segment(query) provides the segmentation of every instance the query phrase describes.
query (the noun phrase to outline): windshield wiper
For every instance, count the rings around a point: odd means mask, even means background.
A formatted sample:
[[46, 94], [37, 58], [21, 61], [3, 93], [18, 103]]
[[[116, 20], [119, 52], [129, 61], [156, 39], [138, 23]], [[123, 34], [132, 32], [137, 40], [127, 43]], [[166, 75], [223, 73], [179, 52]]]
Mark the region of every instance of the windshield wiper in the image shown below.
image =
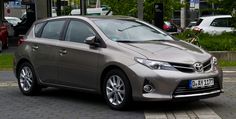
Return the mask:
[[122, 29], [118, 29], [118, 31], [122, 32], [129, 29], [136, 27], [143, 26], [141, 25], [132, 25], [132, 26]]
[[116, 40], [116, 42], [127, 43], [136, 43], [141, 41], [135, 41], [123, 40]]
[[171, 40], [163, 39], [157, 39], [159, 40], [156, 39], [154, 40], [147, 40], [142, 42], [157, 42], [155, 41], [159, 42], [163, 42], [164, 40], [164, 42], [169, 41]]

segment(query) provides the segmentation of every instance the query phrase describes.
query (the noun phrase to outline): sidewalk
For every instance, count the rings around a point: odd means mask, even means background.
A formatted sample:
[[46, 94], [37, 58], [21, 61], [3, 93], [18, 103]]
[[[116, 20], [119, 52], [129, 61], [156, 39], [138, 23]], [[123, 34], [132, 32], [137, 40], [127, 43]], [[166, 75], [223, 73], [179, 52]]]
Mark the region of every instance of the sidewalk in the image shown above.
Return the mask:
[[222, 67], [222, 68], [224, 72], [231, 71], [236, 71], [236, 67]]

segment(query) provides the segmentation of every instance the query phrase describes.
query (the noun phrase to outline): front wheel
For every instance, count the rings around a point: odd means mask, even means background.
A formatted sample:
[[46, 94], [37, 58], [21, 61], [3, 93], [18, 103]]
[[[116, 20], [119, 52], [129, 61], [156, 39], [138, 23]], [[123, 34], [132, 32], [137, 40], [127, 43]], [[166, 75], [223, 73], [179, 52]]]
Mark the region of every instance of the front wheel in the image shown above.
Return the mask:
[[33, 69], [33, 67], [30, 63], [26, 62], [22, 64], [21, 64], [20, 68], [19, 68], [17, 77], [18, 79], [18, 85], [21, 91], [24, 95], [35, 95], [39, 93], [41, 89], [37, 82], [36, 76], [35, 73]]
[[115, 69], [110, 71], [106, 74], [105, 79], [103, 83], [103, 91], [104, 97], [107, 103], [112, 109], [121, 110], [126, 108], [131, 102], [131, 87], [128, 79], [125, 74], [121, 70], [117, 69]]

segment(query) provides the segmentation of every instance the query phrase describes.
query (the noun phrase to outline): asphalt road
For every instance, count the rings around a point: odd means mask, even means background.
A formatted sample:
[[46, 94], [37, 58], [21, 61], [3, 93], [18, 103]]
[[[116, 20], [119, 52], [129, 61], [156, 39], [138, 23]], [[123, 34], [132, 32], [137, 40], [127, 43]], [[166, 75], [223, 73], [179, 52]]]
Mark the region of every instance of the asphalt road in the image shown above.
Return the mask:
[[224, 69], [224, 88], [225, 92], [220, 96], [213, 98], [206, 99], [196, 102], [151, 102], [136, 102], [131, 105], [130, 109], [123, 111], [115, 111], [110, 109], [105, 103], [103, 99], [100, 95], [79, 92], [77, 91], [57, 89], [55, 88], [49, 88], [45, 89], [37, 96], [28, 97], [21, 94], [17, 86], [15, 77], [12, 71], [0, 71], [0, 118], [3, 119], [145, 119], [197, 119], [221, 119], [219, 118], [228, 119], [236, 119], [236, 76], [234, 72], [236, 68], [230, 69]]

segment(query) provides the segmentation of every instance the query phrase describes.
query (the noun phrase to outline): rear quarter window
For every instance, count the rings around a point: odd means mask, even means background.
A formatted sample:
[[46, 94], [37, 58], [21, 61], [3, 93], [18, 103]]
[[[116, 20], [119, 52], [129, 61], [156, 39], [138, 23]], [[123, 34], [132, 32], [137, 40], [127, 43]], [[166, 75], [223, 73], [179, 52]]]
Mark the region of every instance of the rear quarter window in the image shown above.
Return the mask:
[[204, 19], [199, 19], [196, 24], [196, 26], [199, 26], [203, 20]]
[[35, 37], [40, 37], [41, 36], [41, 32], [43, 27], [45, 23], [43, 22], [44, 23], [39, 23], [35, 25], [34, 30]]
[[213, 20], [211, 24], [211, 26], [218, 27], [232, 27], [232, 18], [217, 18]]

